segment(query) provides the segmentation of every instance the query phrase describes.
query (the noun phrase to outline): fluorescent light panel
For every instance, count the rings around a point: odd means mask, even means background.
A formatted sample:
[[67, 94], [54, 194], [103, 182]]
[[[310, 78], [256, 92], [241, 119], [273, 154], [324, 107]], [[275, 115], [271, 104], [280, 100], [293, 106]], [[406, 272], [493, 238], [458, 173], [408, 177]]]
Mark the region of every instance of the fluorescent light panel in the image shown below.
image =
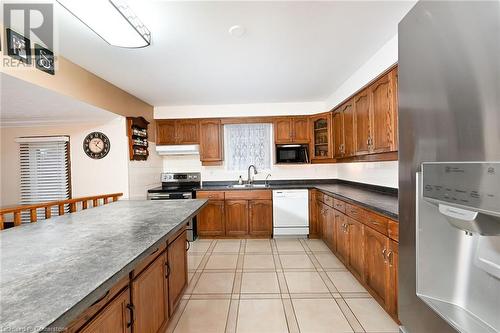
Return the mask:
[[137, 48], [149, 46], [151, 42], [151, 35], [149, 31], [133, 12], [126, 2], [122, 0], [56, 0], [65, 8], [108, 43], [115, 46], [130, 48]]

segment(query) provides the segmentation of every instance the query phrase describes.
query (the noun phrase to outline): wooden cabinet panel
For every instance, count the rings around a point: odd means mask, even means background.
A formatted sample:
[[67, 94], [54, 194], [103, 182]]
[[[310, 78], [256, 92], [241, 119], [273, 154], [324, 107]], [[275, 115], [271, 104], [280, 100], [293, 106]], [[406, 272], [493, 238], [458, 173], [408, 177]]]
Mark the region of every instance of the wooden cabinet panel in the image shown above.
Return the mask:
[[345, 140], [344, 128], [343, 113], [339, 110], [334, 112], [332, 116], [333, 132], [334, 158], [342, 158], [344, 155], [344, 138]]
[[347, 218], [348, 228], [349, 260], [349, 264], [351, 268], [351, 271], [359, 280], [364, 281], [364, 228], [363, 224], [356, 221], [350, 218]]
[[214, 200], [224, 200], [225, 196], [225, 192], [223, 191], [197, 191], [196, 194], [196, 198], [204, 198]]
[[272, 198], [272, 191], [270, 190], [234, 190], [230, 191], [226, 191], [225, 193], [225, 197], [226, 199], [249, 200], [271, 200]]
[[176, 144], [175, 120], [156, 120], [156, 145], [163, 145]]
[[176, 124], [176, 139], [177, 144], [199, 144], [199, 120], [177, 120], [175, 124]]
[[223, 129], [220, 120], [200, 120], [200, 160], [203, 162], [215, 162], [223, 160], [223, 138], [222, 133]]
[[102, 309], [100, 313], [98, 313], [96, 317], [86, 324], [80, 332], [85, 333], [130, 333], [130, 322], [131, 318], [130, 313], [130, 290], [126, 287], [118, 296]]
[[293, 117], [291, 123], [292, 121], [292, 134], [293, 142], [296, 143], [307, 143], [310, 141], [309, 136], [310, 129], [309, 128], [309, 121], [308, 117]]
[[309, 238], [321, 238], [321, 233], [319, 229], [319, 221], [320, 203], [317, 198], [318, 192], [315, 190], [310, 190], [309, 193], [309, 210], [310, 208], [309, 217]]
[[382, 234], [370, 228], [365, 228], [364, 232], [365, 236], [364, 238], [365, 242], [365, 283], [371, 290], [375, 298], [382, 304], [388, 304], [388, 299], [387, 298], [389, 294], [388, 290], [389, 272], [386, 256], [389, 250], [389, 239]]
[[398, 107], [399, 103], [398, 100], [399, 96], [398, 95], [398, 66], [391, 71], [391, 74], [393, 78], [393, 94], [394, 114], [393, 112], [394, 118], [394, 145], [393, 149], [394, 151], [398, 151], [399, 144], [398, 143], [398, 114], [399, 112]]
[[225, 226], [226, 236], [243, 236], [248, 234], [248, 200], [225, 200]]
[[334, 201], [333, 205], [335, 209], [345, 214], [346, 210], [346, 204], [342, 201], [338, 199], [334, 199]]
[[357, 155], [363, 155], [369, 153], [370, 114], [370, 110], [369, 89], [365, 89], [354, 97], [354, 108], [353, 112], [354, 118], [354, 131], [355, 153]]
[[186, 231], [185, 231], [167, 246], [167, 255], [168, 259], [167, 264], [167, 270], [166, 274], [168, 278], [168, 285], [169, 315], [171, 316], [177, 307], [188, 281], [187, 270], [187, 259], [186, 248], [187, 244]]
[[289, 117], [284, 117], [280, 118], [276, 118], [274, 121], [274, 125], [275, 143], [278, 144], [282, 144], [291, 143], [292, 141], [292, 125], [291, 118]]
[[199, 236], [225, 236], [224, 209], [224, 200], [210, 200], [207, 204], [201, 211], [197, 217], [197, 229]]
[[166, 254], [160, 256], [147, 268], [138, 276], [132, 281], [131, 286], [132, 303], [134, 307], [135, 319], [133, 325], [133, 332], [156, 333], [166, 325], [168, 318], [168, 310], [167, 291], [168, 285], [166, 279]]
[[331, 159], [333, 156], [332, 131], [331, 117], [331, 113], [324, 114], [311, 117], [310, 119], [312, 126], [312, 147], [311, 160]]
[[248, 206], [249, 231], [249, 235], [254, 236], [264, 236], [269, 237], [272, 235], [273, 227], [273, 217], [272, 200], [250, 200]]
[[375, 153], [387, 152], [391, 151], [394, 146], [394, 111], [393, 86], [391, 73], [385, 75], [373, 84], [370, 89], [371, 110], [370, 137], [371, 141], [370, 150]]
[[398, 243], [391, 240], [389, 245], [390, 247], [389, 252], [387, 257], [389, 268], [389, 273], [388, 290], [389, 294], [387, 298], [387, 302], [386, 306], [387, 310], [393, 317], [397, 318], [398, 312], [398, 270], [399, 254]]
[[336, 236], [337, 256], [344, 264], [348, 265], [349, 257], [349, 241], [348, 232], [347, 217], [343, 214], [335, 210], [335, 230]]
[[325, 240], [330, 249], [334, 252], [336, 251], [336, 243], [335, 220], [335, 213], [333, 209], [327, 206], [325, 206], [326, 213], [325, 216], [325, 220], [324, 220], [326, 225], [325, 229], [326, 235]]
[[354, 138], [354, 117], [353, 113], [354, 103], [354, 99], [351, 99], [343, 105], [341, 109], [343, 116], [343, 133], [344, 131], [343, 139], [344, 137], [343, 146], [343, 157], [351, 157], [355, 155]]

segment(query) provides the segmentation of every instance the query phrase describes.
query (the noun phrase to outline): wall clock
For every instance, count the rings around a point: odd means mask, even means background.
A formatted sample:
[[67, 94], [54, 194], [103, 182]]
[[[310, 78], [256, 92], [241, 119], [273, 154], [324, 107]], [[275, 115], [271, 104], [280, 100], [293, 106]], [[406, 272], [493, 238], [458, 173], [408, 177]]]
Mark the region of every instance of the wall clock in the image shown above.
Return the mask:
[[83, 142], [83, 148], [86, 154], [90, 157], [94, 159], [100, 159], [106, 156], [110, 149], [110, 142], [108, 137], [104, 134], [100, 132], [92, 132], [86, 136]]

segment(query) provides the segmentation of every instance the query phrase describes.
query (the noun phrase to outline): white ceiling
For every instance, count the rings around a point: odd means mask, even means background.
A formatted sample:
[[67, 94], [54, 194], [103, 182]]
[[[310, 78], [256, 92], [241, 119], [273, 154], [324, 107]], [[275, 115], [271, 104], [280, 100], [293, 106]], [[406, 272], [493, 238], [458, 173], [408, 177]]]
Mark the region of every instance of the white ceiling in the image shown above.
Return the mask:
[[[416, 1], [318, 1], [291, 1], [261, 2], [223, 1], [183, 2], [140, 0], [128, 0], [132, 7], [152, 33], [153, 45], [143, 49], [123, 49], [109, 46], [74, 17], [63, 9], [57, 10], [60, 54], [154, 106], [173, 105], [299, 102], [324, 100], [344, 81], [386, 42], [397, 33], [397, 24]], [[243, 25], [247, 32], [240, 40], [228, 35], [228, 29], [235, 24]]]
[[52, 125], [62, 123], [93, 122], [107, 121], [119, 117], [115, 114], [101, 109], [41, 87], [2, 73], [0, 73], [0, 126], [4, 127], [9, 126], [35, 126]]

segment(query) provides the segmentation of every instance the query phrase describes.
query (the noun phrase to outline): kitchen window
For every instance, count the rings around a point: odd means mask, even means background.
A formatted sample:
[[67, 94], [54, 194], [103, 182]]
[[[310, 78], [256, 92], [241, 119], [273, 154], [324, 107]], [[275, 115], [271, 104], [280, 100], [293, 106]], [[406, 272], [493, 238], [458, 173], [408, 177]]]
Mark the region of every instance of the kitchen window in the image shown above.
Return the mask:
[[248, 166], [254, 164], [259, 171], [271, 169], [272, 144], [272, 128], [271, 124], [231, 124], [224, 126], [225, 145], [224, 149], [225, 153], [226, 168], [231, 171], [240, 171], [247, 170]]
[[[20, 151], [20, 205], [26, 205], [44, 202], [63, 200], [70, 199], [71, 195], [70, 173], [69, 136], [50, 137], [22, 137], [15, 140], [19, 143]], [[29, 222], [29, 212], [23, 212], [22, 219], [23, 222]], [[40, 216], [44, 216], [44, 208], [39, 208], [37, 212]], [[54, 205], [52, 213], [57, 216], [58, 207]]]

